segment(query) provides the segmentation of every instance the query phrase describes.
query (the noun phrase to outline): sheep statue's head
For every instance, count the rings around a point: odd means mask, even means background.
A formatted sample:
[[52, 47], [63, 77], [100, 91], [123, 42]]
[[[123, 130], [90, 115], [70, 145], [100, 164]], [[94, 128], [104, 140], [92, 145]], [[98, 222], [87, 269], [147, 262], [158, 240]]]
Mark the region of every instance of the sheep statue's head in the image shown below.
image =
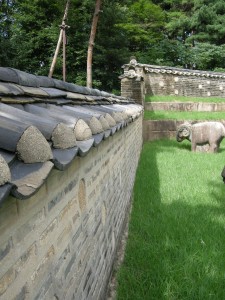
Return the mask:
[[189, 123], [185, 123], [181, 125], [177, 128], [176, 135], [176, 139], [178, 142], [182, 142], [185, 138], [186, 139], [190, 141], [191, 141], [191, 124]]

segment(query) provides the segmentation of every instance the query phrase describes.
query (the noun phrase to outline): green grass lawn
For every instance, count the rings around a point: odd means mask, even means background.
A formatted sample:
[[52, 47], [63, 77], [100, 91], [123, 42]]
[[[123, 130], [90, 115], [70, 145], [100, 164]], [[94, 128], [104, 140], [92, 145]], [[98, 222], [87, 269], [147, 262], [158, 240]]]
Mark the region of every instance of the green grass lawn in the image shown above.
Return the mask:
[[145, 110], [144, 113], [144, 119], [147, 120], [162, 120], [166, 119], [179, 120], [225, 120], [225, 112], [199, 112], [191, 111], [193, 112], [183, 111], [149, 111]]
[[161, 140], [144, 144], [136, 177], [134, 189], [134, 199], [129, 228], [129, 234], [124, 261], [118, 275], [117, 299], [126, 300], [205, 300], [210, 299], [217, 300], [225, 300], [225, 186], [220, 175], [225, 163], [225, 141], [221, 143], [219, 154], [195, 153], [190, 151], [190, 144], [187, 140], [180, 144], [173, 140]]
[[197, 97], [179, 96], [174, 96], [170, 95], [166, 96], [160, 95], [155, 95], [153, 96], [146, 96], [145, 98], [145, 102], [201, 102], [216, 103], [225, 102], [225, 98], [213, 97]]

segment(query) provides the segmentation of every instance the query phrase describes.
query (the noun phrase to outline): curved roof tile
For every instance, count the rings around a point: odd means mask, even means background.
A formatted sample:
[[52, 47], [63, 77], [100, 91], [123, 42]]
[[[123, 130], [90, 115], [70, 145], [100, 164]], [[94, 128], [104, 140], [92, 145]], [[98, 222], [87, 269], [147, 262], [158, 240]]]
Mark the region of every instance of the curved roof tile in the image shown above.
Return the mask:
[[109, 93], [46, 77], [33, 75], [16, 69], [0, 67], [0, 169], [2, 178], [0, 178], [0, 203], [7, 199], [10, 194], [19, 199], [25, 199], [37, 192], [54, 167], [63, 172], [77, 156], [84, 157], [92, 147], [97, 147], [104, 139], [108, 138], [137, 117], [142, 113], [143, 107], [135, 104], [134, 100], [114, 95]]

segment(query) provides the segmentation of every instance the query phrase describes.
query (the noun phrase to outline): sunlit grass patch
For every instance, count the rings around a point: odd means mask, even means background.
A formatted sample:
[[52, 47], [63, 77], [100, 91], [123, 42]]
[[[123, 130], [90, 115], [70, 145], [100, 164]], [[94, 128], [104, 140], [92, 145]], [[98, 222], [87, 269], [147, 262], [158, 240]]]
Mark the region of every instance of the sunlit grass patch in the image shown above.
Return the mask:
[[199, 153], [190, 152], [190, 143], [186, 141], [179, 143], [169, 140], [146, 143], [143, 148], [137, 173], [134, 190], [134, 200], [129, 229], [129, 234], [124, 261], [118, 276], [118, 299], [164, 299], [168, 300], [177, 299], [225, 299], [225, 186], [220, 175], [225, 162], [225, 142], [222, 142], [219, 154]]

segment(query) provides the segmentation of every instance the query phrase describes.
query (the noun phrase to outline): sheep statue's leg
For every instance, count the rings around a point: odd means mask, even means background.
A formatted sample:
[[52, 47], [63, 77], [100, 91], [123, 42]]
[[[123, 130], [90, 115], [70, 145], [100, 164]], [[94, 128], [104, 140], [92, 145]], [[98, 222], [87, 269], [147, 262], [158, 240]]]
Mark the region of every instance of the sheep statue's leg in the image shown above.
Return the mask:
[[218, 152], [219, 145], [216, 143], [211, 143], [209, 148], [209, 152], [212, 153], [214, 153]]
[[196, 152], [196, 147], [197, 147], [196, 143], [192, 140], [191, 145], [191, 150], [194, 152]]

